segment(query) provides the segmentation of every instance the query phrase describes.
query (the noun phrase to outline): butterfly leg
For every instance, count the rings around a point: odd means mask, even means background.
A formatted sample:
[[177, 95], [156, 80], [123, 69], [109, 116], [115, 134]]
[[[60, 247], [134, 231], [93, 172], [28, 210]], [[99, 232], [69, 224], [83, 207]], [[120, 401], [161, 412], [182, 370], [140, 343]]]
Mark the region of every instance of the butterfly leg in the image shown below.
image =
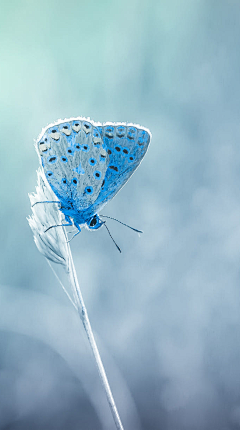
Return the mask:
[[70, 240], [67, 241], [68, 244], [76, 235], [78, 235], [81, 231], [81, 230], [80, 226], [76, 223], [74, 223], [74, 226], [78, 229], [77, 233], [76, 233], [72, 236]]
[[65, 216], [66, 221], [68, 222], [67, 224], [55, 225], [48, 227], [45, 231], [45, 233], [52, 228], [62, 226], [60, 227], [71, 226], [74, 224], [72, 222], [68, 216]]
[[56, 203], [61, 205], [61, 202], [59, 201], [43, 201], [39, 202], [35, 202], [31, 207], [33, 207], [37, 204], [42, 203]]

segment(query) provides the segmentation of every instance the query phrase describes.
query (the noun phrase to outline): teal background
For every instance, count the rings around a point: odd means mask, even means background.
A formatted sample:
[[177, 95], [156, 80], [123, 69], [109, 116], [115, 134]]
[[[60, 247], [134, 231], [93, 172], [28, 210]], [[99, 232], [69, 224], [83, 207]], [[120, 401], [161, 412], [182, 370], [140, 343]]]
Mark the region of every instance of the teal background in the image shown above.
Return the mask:
[[104, 229], [95, 232], [83, 231], [71, 244], [80, 284], [125, 430], [236, 430], [240, 428], [240, 281], [239, 267], [240, 253], [240, 153], [239, 144], [240, 86], [239, 81], [240, 59], [240, 3], [236, 0], [194, 0], [44, 1], [2, 1], [0, 5], [0, 121], [1, 127], [0, 188], [1, 248], [0, 271], [0, 430], [113, 429], [113, 423], [80, 322], [45, 260], [35, 246], [26, 218], [32, 212], [27, 193], [35, 190], [38, 159], [33, 143], [44, 126], [60, 118], [85, 116], [97, 121], [128, 121], [148, 127], [153, 135], [149, 150], [141, 165], [127, 184], [102, 212], [145, 231], [142, 237], [112, 221], [107, 224], [123, 252], [120, 256]]

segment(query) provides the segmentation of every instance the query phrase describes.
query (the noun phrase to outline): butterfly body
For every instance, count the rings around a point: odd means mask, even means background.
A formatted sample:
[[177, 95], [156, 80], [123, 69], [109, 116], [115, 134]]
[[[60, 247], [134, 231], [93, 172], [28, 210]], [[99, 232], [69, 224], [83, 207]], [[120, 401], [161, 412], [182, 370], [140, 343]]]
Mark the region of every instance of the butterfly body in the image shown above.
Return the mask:
[[99, 219], [98, 215], [91, 210], [80, 211], [76, 211], [75, 209], [68, 206], [63, 206], [61, 202], [61, 206], [59, 208], [61, 211], [65, 216], [66, 220], [70, 222], [69, 218], [70, 219], [72, 220], [74, 225], [80, 230], [81, 230], [81, 226], [83, 226], [89, 229], [96, 229], [101, 227], [103, 223]]
[[51, 124], [42, 131], [36, 143], [36, 147], [47, 181], [58, 199], [60, 209], [69, 225], [73, 222], [80, 232], [82, 226], [92, 229], [97, 229], [103, 224], [97, 214], [109, 200], [113, 198], [137, 168], [146, 152], [150, 141], [151, 134], [148, 129], [133, 124], [119, 123], [109, 123], [101, 124], [81, 117], [77, 117]]

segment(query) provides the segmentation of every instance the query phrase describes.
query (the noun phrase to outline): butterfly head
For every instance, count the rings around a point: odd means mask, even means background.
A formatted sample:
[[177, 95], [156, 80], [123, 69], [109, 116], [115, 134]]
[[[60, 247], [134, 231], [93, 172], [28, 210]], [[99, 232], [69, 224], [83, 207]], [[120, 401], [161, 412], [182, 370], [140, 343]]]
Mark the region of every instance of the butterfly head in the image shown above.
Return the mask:
[[104, 223], [105, 225], [105, 221], [101, 221], [98, 215], [97, 214], [92, 217], [88, 219], [87, 223], [88, 229], [93, 230], [99, 229]]

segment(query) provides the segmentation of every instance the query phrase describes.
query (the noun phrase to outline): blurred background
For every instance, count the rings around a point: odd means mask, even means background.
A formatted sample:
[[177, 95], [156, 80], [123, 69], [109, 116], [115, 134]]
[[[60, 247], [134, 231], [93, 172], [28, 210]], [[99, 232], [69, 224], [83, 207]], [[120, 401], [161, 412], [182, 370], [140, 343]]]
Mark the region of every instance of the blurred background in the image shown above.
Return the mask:
[[[56, 120], [76, 116], [90, 117], [96, 121], [129, 121], [149, 127], [153, 136], [149, 150], [140, 167], [119, 194], [105, 207], [103, 213], [145, 231], [141, 238], [130, 230], [110, 220], [107, 225], [123, 253], [118, 252], [104, 229], [95, 232], [83, 231], [71, 244], [75, 265], [91, 321], [125, 430], [240, 430], [240, 121], [240, 4], [238, 0], [96, 0], [80, 1], [74, 0], [8, 1], [0, 0], [0, 55], [1, 188], [0, 331], [0, 430], [88, 430], [113, 430], [114, 424], [79, 318], [62, 290], [44, 258], [37, 250], [26, 218], [31, 212], [28, 193], [35, 190], [38, 159], [33, 143], [43, 127]], [[63, 272], [59, 272], [65, 284], [67, 279]]]

